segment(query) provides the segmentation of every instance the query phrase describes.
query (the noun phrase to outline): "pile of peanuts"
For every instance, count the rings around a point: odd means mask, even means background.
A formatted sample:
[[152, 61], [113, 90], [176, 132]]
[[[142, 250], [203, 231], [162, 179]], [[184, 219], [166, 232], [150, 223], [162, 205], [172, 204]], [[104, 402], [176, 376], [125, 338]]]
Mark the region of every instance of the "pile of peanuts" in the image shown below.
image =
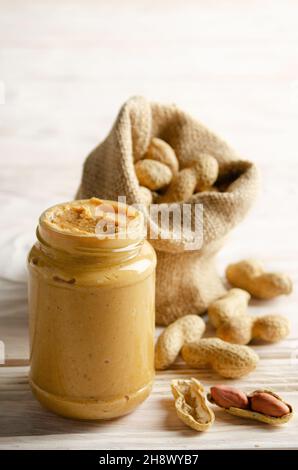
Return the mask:
[[[208, 309], [209, 322], [215, 330], [214, 337], [202, 338], [206, 328], [205, 322], [198, 315], [186, 315], [165, 328], [157, 340], [155, 352], [155, 369], [160, 370], [169, 368], [180, 354], [188, 367], [197, 369], [208, 367], [222, 377], [232, 379], [240, 378], [254, 370], [258, 364], [259, 358], [255, 351], [247, 345], [256, 339], [265, 342], [274, 342], [282, 340], [289, 334], [290, 328], [288, 319], [281, 315], [273, 314], [254, 317], [247, 313], [250, 298], [271, 299], [280, 295], [289, 295], [292, 290], [292, 281], [284, 274], [266, 272], [262, 264], [256, 260], [244, 260], [227, 266], [226, 277], [232, 288], [222, 297], [213, 302]], [[201, 153], [184, 162], [179, 162], [173, 148], [166, 142], [158, 138], [153, 138], [144, 156], [135, 163], [135, 172], [138, 179], [144, 204], [159, 203], [186, 202], [196, 193], [205, 191], [220, 192], [218, 161], [213, 156]], [[273, 425], [286, 423], [293, 415], [293, 408], [271, 390], [256, 390], [247, 395], [239, 389], [225, 385], [218, 385], [211, 388], [209, 394], [205, 396], [203, 386], [197, 379], [172, 380], [171, 388], [174, 398], [177, 415], [185, 424], [198, 431], [205, 431], [211, 427], [215, 419], [215, 415], [208, 402], [218, 406], [225, 411], [233, 415]]]
[[178, 202], [185, 202], [195, 193], [205, 191], [217, 191], [218, 189], [214, 185], [218, 177], [219, 170], [217, 161], [213, 156], [206, 154], [201, 154], [193, 157], [186, 163], [179, 165], [177, 157], [173, 149], [168, 143], [161, 139], [153, 137], [147, 150], [142, 159], [135, 163], [135, 172], [140, 185], [140, 190], [143, 195], [144, 203], [149, 204], [153, 202], [159, 203]]
[[[164, 329], [157, 341], [155, 352], [155, 369], [160, 370], [169, 368], [180, 354], [187, 365], [191, 368], [209, 367], [220, 376], [231, 379], [240, 378], [256, 368], [259, 358], [255, 351], [246, 344], [256, 339], [265, 342], [275, 342], [284, 339], [290, 332], [289, 321], [285, 316], [274, 314], [254, 317], [249, 315], [247, 311], [250, 298], [271, 299], [281, 295], [289, 295], [292, 290], [292, 282], [286, 274], [266, 272], [263, 265], [257, 260], [244, 260], [227, 266], [226, 273], [227, 279], [232, 287], [225, 295], [211, 304], [208, 309], [209, 322], [215, 329], [214, 337], [202, 338], [206, 328], [205, 322], [198, 315], [187, 315], [177, 320]], [[270, 390], [257, 390], [247, 396], [239, 390], [224, 385], [213, 388], [208, 396], [210, 402], [216, 404], [231, 414], [273, 425], [286, 423], [293, 415], [292, 407], [284, 402], [282, 398]], [[212, 410], [206, 409], [206, 401], [203, 394], [203, 386], [194, 379], [172, 382], [172, 390], [175, 400], [176, 411], [182, 421], [198, 431], [207, 430], [213, 423], [214, 419]]]

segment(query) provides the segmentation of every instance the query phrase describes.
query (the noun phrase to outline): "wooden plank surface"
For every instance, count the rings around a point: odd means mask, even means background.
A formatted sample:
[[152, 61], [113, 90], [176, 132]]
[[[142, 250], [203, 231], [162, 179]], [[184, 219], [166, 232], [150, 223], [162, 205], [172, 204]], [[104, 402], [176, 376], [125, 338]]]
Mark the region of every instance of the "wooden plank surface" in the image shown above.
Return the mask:
[[[262, 190], [257, 203], [245, 221], [233, 231], [218, 258], [218, 266], [222, 275], [228, 262], [250, 256], [261, 258], [272, 268], [288, 272], [296, 285], [298, 277], [298, 204], [297, 171], [298, 78], [297, 57], [298, 33], [297, 26], [298, 4], [293, 0], [267, 2], [226, 0], [219, 2], [164, 0], [155, 5], [148, 0], [122, 2], [114, 0], [108, 2], [52, 0], [32, 1], [0, 0], [0, 80], [5, 102], [0, 105], [0, 339], [5, 344], [6, 362], [0, 369], [0, 448], [37, 448], [158, 449], [297, 448], [297, 418], [277, 430], [217, 412], [215, 424], [208, 433], [198, 434], [185, 427], [175, 415], [169, 386], [171, 378], [196, 376], [208, 387], [222, 380], [209, 371], [190, 371], [179, 361], [171, 370], [157, 374], [153, 393], [137, 411], [126, 417], [106, 423], [84, 423], [60, 418], [41, 408], [30, 392], [27, 379], [28, 355], [25, 256], [34, 238], [34, 230], [39, 213], [51, 204], [72, 198], [76, 190], [84, 156], [106, 135], [122, 102], [133, 94], [142, 94], [151, 99], [176, 103], [223, 136], [243, 155], [255, 161], [262, 172]], [[298, 322], [296, 289], [291, 296], [264, 303], [254, 301], [250, 307], [251, 314], [275, 312], [287, 315], [292, 323], [291, 336], [277, 345], [253, 345], [262, 360], [254, 373], [234, 383], [247, 391], [260, 387], [271, 387], [298, 407]]]
[[[95, 423], [74, 421], [60, 418], [45, 410], [33, 399], [27, 383], [27, 367], [5, 367], [0, 377], [1, 390], [0, 394], [1, 404], [0, 448], [47, 448], [126, 449], [130, 448], [151, 449], [196, 449], [211, 448], [215, 449], [240, 448], [290, 448], [297, 439], [297, 428], [293, 421], [286, 426], [274, 430], [265, 425], [245, 421], [226, 414], [221, 411], [216, 411], [216, 423], [208, 433], [198, 433], [184, 426], [175, 414], [173, 403], [169, 390], [169, 383], [172, 378], [192, 376], [193, 372], [178, 364], [175, 369], [158, 375], [150, 398], [133, 413], [126, 417], [107, 422]], [[263, 360], [259, 368], [244, 381], [241, 381], [241, 387], [247, 391], [255, 386], [260, 387], [266, 384], [281, 392], [285, 399], [297, 406], [297, 380], [292, 367], [288, 365], [286, 360], [278, 359], [272, 365], [272, 360]], [[209, 373], [201, 372], [195, 375], [206, 384], [213, 385], [218, 379]], [[280, 380], [280, 371], [281, 367], [286, 375], [288, 381]]]

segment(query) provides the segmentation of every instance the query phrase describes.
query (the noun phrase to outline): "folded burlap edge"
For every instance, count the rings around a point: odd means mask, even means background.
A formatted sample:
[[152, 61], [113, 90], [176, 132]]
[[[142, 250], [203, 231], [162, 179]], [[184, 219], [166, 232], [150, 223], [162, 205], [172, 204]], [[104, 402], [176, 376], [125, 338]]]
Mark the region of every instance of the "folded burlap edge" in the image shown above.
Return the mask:
[[[158, 137], [168, 142], [174, 149], [179, 160], [191, 158], [194, 144], [197, 152], [207, 152], [217, 158], [221, 172], [235, 173], [235, 178], [224, 192], [204, 192], [195, 194], [187, 202], [192, 205], [197, 204], [203, 204], [203, 225], [204, 245], [220, 237], [224, 236], [243, 218], [255, 199], [258, 188], [258, 172], [256, 167], [252, 162], [243, 160], [219, 137], [198, 121], [174, 105], [163, 105], [156, 103], [149, 103], [145, 98], [137, 96], [131, 98], [123, 105], [107, 138], [94, 149], [85, 161], [81, 185], [76, 197], [80, 198], [83, 194], [84, 198], [95, 196], [107, 199], [114, 199], [118, 196], [125, 195], [128, 204], [142, 204], [142, 196], [134, 169], [134, 164], [145, 152], [152, 137]], [[156, 250], [171, 252], [184, 252], [190, 241], [182, 236], [180, 240], [157, 238], [151, 241]], [[107, 179], [116, 183], [105, 185], [102, 181], [101, 167], [97, 165], [96, 157], [99, 147], [102, 155], [106, 154], [114, 157], [104, 162]], [[153, 232], [159, 238], [159, 227], [153, 227]], [[123, 176], [121, 182], [117, 181], [117, 173]], [[116, 196], [115, 187], [120, 188]], [[149, 217], [148, 222], [152, 229], [152, 224]], [[181, 142], [185, 141], [186, 145], [182, 146]], [[177, 132], [172, 131], [177, 128]]]

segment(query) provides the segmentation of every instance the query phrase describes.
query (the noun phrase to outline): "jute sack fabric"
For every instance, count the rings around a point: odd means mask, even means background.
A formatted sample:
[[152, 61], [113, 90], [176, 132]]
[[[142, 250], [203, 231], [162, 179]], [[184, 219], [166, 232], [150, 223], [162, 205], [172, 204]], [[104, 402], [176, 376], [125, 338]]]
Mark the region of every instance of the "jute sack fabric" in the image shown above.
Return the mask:
[[143, 157], [152, 137], [159, 137], [172, 146], [182, 167], [195, 155], [206, 152], [216, 158], [219, 164], [219, 178], [220, 192], [204, 192], [193, 195], [188, 202], [191, 204], [191, 218], [194, 217], [194, 204], [203, 204], [203, 244], [199, 249], [189, 250], [189, 245], [198, 235], [192, 228], [180, 237], [175, 237], [175, 229], [170, 226], [167, 232], [168, 239], [164, 239], [165, 233], [156, 221], [147, 213], [148, 224], [151, 235], [150, 241], [156, 250], [157, 254], [156, 301], [156, 324], [166, 325], [187, 314], [201, 314], [205, 312], [209, 304], [224, 293], [225, 289], [214, 265], [214, 258], [231, 229], [244, 217], [256, 195], [258, 183], [258, 174], [254, 164], [240, 159], [236, 153], [221, 139], [196, 120], [173, 105], [163, 105], [156, 103], [150, 103], [142, 97], [133, 97], [123, 105], [110, 132], [104, 141], [95, 148], [87, 158], [84, 165], [81, 183], [76, 196], [78, 199], [89, 198], [94, 196], [110, 200], [117, 200], [118, 196], [126, 196], [127, 204], [138, 204], [143, 202], [139, 184], [134, 169], [134, 163]]

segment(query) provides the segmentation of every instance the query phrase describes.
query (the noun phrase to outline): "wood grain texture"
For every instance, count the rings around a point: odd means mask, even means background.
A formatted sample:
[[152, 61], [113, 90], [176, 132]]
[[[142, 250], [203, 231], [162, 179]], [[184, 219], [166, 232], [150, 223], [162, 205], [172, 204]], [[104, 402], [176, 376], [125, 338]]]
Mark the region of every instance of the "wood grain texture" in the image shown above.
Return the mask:
[[[33, 238], [38, 215], [45, 207], [72, 198], [77, 188], [84, 156], [108, 133], [120, 105], [131, 95], [142, 94], [151, 99], [167, 102], [175, 102], [225, 138], [244, 156], [256, 161], [262, 175], [262, 190], [258, 202], [243, 223], [233, 231], [218, 258], [218, 265], [222, 275], [228, 262], [251, 256], [261, 258], [271, 268], [287, 272], [298, 285], [298, 234], [297, 137], [298, 107], [297, 26], [298, 4], [294, 0], [276, 1], [199, 1], [163, 0], [156, 5], [150, 1], [44, 0], [40, 1], [0, 0], [0, 80], [5, 90], [5, 103], [0, 105], [0, 339], [5, 342], [6, 363], [0, 367], [0, 448], [33, 448], [160, 449], [297, 448], [297, 418], [281, 428], [273, 429], [260, 423], [250, 422], [216, 411], [216, 421], [210, 432], [198, 434], [187, 428], [175, 416], [169, 383], [172, 378], [195, 376], [208, 387], [222, 380], [208, 370], [192, 371], [179, 362], [169, 371], [157, 373], [153, 395], [131, 415], [111, 422], [97, 423], [77, 422], [60, 418], [41, 408], [30, 392], [27, 378], [29, 353], [28, 349], [25, 257]], [[292, 335], [280, 344], [253, 346], [262, 359], [255, 372], [234, 383], [247, 392], [259, 387], [271, 387], [298, 408], [298, 296], [295, 288], [292, 296], [268, 302], [251, 302], [250, 313], [284, 313], [292, 323]]]
[[[208, 386], [214, 385], [218, 380], [212, 373], [201, 371], [195, 373], [178, 363], [173, 370], [158, 374], [153, 391], [149, 399], [130, 415], [112, 421], [95, 423], [74, 421], [60, 418], [43, 409], [33, 397], [28, 387], [26, 367], [4, 367], [0, 377], [1, 390], [0, 394], [1, 404], [0, 448], [46, 448], [71, 449], [75, 448], [118, 449], [138, 448], [143, 449], [158, 449], [251, 448], [291, 448], [296, 440], [297, 429], [293, 420], [286, 426], [273, 429], [265, 425], [242, 420], [215, 409], [217, 423], [206, 433], [198, 433], [186, 427], [176, 416], [169, 388], [170, 379], [195, 376]], [[263, 360], [259, 368], [246, 379], [235, 383], [248, 392], [255, 387], [269, 386], [279, 391], [286, 400], [297, 407], [298, 403], [296, 370], [284, 360], [271, 360]], [[285, 380], [280, 380], [280, 372], [281, 366]]]

